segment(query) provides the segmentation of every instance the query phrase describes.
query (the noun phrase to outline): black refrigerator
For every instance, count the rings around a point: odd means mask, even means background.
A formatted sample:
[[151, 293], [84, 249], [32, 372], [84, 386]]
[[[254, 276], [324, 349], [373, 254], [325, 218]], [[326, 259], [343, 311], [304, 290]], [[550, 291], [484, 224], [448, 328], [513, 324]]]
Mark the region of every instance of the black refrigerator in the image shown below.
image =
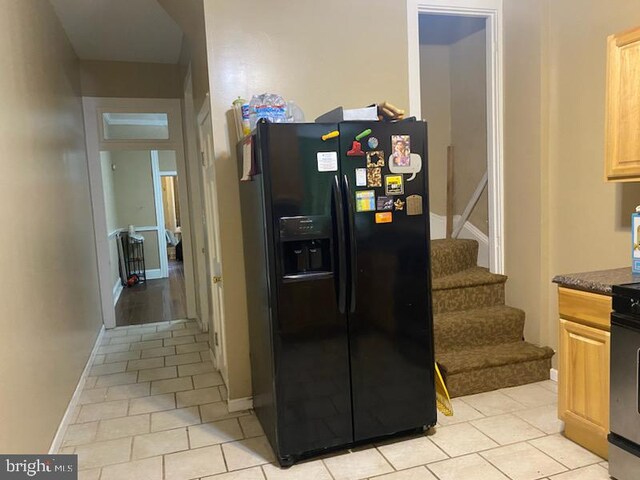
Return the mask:
[[[240, 182], [240, 191], [247, 290], [250, 348], [254, 408], [281, 466], [287, 466], [299, 459], [330, 450], [428, 427], [436, 424], [433, 334], [431, 296], [426, 122], [407, 120], [399, 122], [360, 122], [285, 124], [260, 122], [252, 136], [252, 180]], [[249, 158], [240, 156], [239, 173]]]

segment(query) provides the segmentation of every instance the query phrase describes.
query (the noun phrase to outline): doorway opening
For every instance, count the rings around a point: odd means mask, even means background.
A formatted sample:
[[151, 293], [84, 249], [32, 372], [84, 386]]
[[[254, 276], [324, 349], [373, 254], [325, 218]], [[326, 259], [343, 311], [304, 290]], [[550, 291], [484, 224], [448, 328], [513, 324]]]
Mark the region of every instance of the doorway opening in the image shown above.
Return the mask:
[[84, 102], [91, 185], [104, 321], [107, 328], [196, 317], [193, 264], [191, 252], [189, 214], [179, 101], [163, 100], [85, 98]]
[[499, 0], [408, 0], [410, 113], [428, 121], [429, 135], [430, 217], [432, 238], [468, 238], [478, 241], [478, 264], [495, 273], [504, 273], [502, 122], [502, 41], [501, 26], [502, 6]]
[[[482, 17], [471, 17], [425, 14], [419, 14], [421, 101], [422, 111], [429, 123], [430, 205], [433, 219], [432, 237], [474, 238], [479, 244], [478, 265], [488, 267], [489, 220], [488, 215], [487, 180], [486, 47], [486, 20]], [[446, 219], [449, 214], [450, 231], [446, 232]]]

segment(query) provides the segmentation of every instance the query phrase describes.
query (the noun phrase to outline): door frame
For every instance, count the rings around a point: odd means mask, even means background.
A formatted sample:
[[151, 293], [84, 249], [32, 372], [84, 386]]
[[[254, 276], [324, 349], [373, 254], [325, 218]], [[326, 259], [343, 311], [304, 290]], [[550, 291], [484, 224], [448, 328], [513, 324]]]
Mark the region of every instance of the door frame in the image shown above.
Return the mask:
[[[210, 292], [209, 305], [211, 322], [210, 329], [210, 343], [212, 347], [214, 365], [222, 374], [224, 380], [228, 384], [227, 362], [226, 357], [224, 300], [223, 281], [214, 282], [214, 277], [219, 277], [222, 281], [222, 276], [219, 213], [217, 194], [215, 190], [216, 175], [213, 145], [213, 131], [208, 132], [212, 143], [207, 147], [204, 142], [205, 134], [205, 122], [209, 119], [212, 126], [210, 97], [207, 92], [205, 99], [197, 117], [199, 152], [201, 156], [201, 169], [202, 191], [204, 199], [205, 239], [207, 256], [207, 278]], [[212, 251], [218, 260], [217, 266], [213, 262]], [[207, 149], [211, 157], [207, 159]]]
[[422, 118], [419, 40], [419, 14], [429, 14], [453, 16], [467, 16], [482, 17], [486, 19], [486, 64], [487, 80], [486, 84], [487, 118], [487, 148], [489, 243], [489, 269], [495, 273], [504, 273], [504, 184], [503, 147], [503, 0], [407, 0], [408, 62], [409, 96], [410, 114], [418, 118]]
[[183, 86], [183, 124], [185, 147], [187, 159], [187, 171], [189, 187], [187, 193], [189, 197], [190, 211], [190, 220], [192, 236], [194, 263], [195, 269], [194, 274], [195, 282], [196, 308], [200, 327], [204, 332], [208, 332], [211, 321], [210, 303], [209, 299], [211, 294], [207, 272], [206, 241], [206, 220], [204, 208], [201, 155], [199, 154], [197, 117], [194, 104], [191, 65], [189, 63]]
[[[86, 146], [96, 251], [98, 275], [103, 321], [106, 329], [116, 327], [114, 293], [114, 287], [111, 283], [109, 240], [111, 232], [107, 231], [103, 181], [100, 160], [100, 151], [147, 150], [175, 150], [179, 188], [179, 200], [185, 211], [182, 236], [183, 246], [186, 305], [187, 317], [192, 318], [196, 316], [190, 228], [188, 212], [190, 208], [186, 194], [185, 156], [182, 135], [182, 122], [180, 101], [176, 99], [106, 98], [102, 97], [83, 97], [82, 102], [84, 115]], [[107, 111], [122, 113], [167, 113], [169, 121], [169, 138], [148, 140], [105, 140], [102, 131], [102, 113]], [[159, 246], [164, 242], [164, 222], [157, 225]], [[156, 193], [154, 171], [154, 194], [161, 194], [161, 190]], [[151, 153], [151, 166], [155, 162]], [[161, 254], [161, 270], [163, 259]]]

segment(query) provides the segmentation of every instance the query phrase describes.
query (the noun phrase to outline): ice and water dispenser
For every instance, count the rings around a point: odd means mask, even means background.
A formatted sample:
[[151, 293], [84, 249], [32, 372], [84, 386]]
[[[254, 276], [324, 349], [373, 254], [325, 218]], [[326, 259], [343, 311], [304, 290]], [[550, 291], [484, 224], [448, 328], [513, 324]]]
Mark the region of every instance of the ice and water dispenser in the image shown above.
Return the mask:
[[302, 280], [332, 275], [331, 234], [331, 218], [326, 216], [297, 216], [295, 217], [283, 217], [279, 219], [283, 279], [288, 280]]

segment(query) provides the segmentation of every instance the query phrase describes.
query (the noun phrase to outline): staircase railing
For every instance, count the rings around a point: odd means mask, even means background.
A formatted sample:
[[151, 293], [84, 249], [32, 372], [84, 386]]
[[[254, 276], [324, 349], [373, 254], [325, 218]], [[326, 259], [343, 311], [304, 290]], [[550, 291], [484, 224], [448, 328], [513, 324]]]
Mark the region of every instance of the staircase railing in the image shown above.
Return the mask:
[[464, 227], [484, 191], [488, 184], [488, 172], [486, 171], [478, 184], [456, 225], [454, 226], [453, 216], [454, 190], [454, 146], [447, 146], [447, 194], [446, 217], [446, 238], [457, 238]]

